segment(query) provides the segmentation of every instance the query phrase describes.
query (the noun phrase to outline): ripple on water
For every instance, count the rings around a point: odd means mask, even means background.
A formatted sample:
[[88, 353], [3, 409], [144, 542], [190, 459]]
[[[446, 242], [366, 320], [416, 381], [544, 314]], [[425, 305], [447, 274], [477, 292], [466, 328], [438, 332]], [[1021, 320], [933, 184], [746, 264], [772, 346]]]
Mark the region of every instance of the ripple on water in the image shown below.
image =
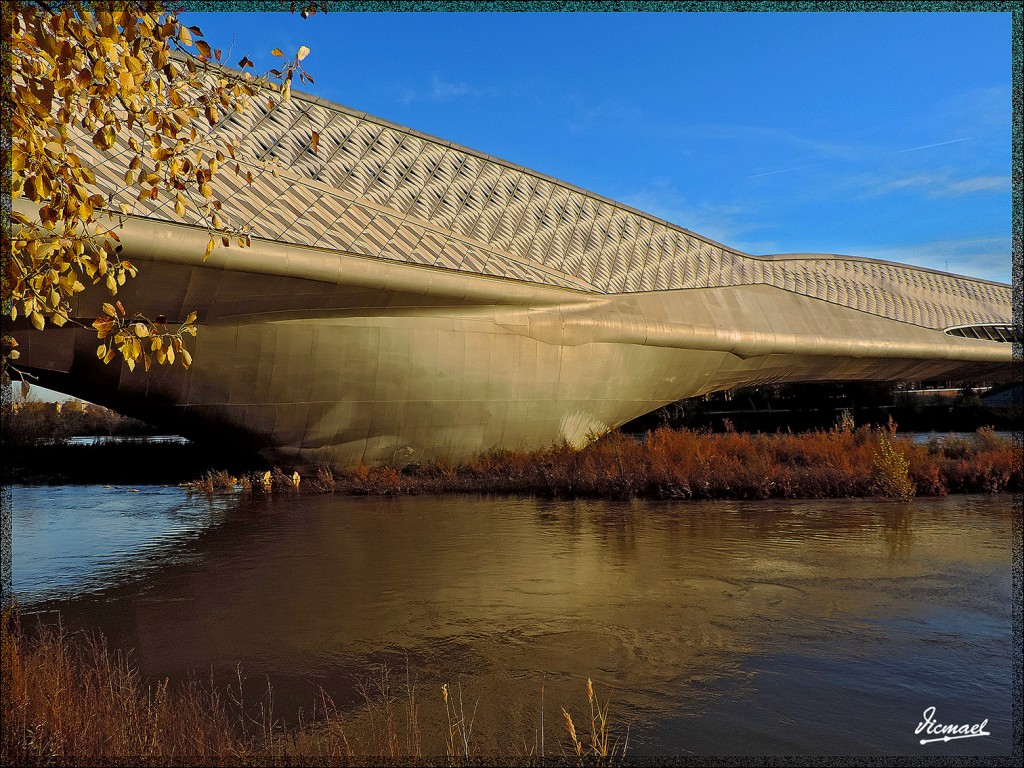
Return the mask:
[[935, 702], [951, 719], [990, 718], [994, 734], [978, 749], [1008, 749], [1010, 706], [1010, 499], [1001, 497], [924, 498], [906, 505], [862, 500], [706, 504], [583, 502], [468, 497], [373, 499], [332, 496], [286, 496], [263, 499], [189, 497], [178, 488], [15, 488], [13, 492], [14, 594], [29, 607], [60, 609], [69, 626], [98, 627], [133, 648], [145, 674], [175, 676], [212, 666], [228, 675], [240, 661], [253, 679], [268, 674], [275, 683], [275, 709], [309, 708], [316, 684], [355, 704], [354, 680], [380, 662], [401, 670], [407, 661], [423, 692], [458, 682], [480, 704], [479, 729], [532, 724], [542, 684], [550, 711], [580, 709], [587, 676], [611, 700], [619, 723], [633, 722], [630, 740], [638, 753], [851, 754], [915, 754], [912, 728], [924, 707]]

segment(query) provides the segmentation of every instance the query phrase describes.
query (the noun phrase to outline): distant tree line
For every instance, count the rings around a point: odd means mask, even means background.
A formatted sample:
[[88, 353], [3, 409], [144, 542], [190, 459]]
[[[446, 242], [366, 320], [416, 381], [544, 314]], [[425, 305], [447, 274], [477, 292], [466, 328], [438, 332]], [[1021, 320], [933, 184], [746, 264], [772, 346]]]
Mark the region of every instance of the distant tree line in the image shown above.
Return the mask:
[[4, 448], [52, 443], [62, 443], [74, 436], [130, 436], [155, 434], [156, 429], [140, 420], [123, 416], [109, 409], [77, 400], [71, 400], [61, 403], [25, 401], [12, 403], [4, 407], [2, 413], [2, 438]]
[[[924, 432], [973, 431], [981, 427], [992, 427], [998, 430], [1020, 429], [1023, 422], [1019, 396], [1010, 407], [992, 407], [985, 404], [976, 390], [985, 391], [989, 385], [982, 383], [968, 385], [952, 382], [907, 383], [877, 382], [836, 382], [783, 384], [740, 388], [678, 401], [631, 422], [622, 428], [626, 433], [641, 433], [660, 427], [703, 429], [720, 432], [732, 429], [749, 432], [806, 431], [829, 428], [842, 412], [849, 412], [856, 424], [886, 424], [891, 416], [902, 431]], [[995, 392], [1018, 383], [994, 386], [990, 391]]]

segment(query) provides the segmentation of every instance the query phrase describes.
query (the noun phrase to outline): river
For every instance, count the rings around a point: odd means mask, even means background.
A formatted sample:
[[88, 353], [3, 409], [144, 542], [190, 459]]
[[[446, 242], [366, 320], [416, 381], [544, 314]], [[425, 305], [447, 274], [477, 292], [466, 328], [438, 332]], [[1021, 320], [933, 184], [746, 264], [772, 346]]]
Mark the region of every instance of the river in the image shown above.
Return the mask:
[[[221, 684], [237, 683], [238, 668], [257, 697], [272, 682], [275, 712], [292, 722], [299, 707], [308, 713], [321, 685], [343, 710], [357, 711], [360, 687], [387, 665], [393, 687], [415, 681], [425, 752], [443, 752], [441, 683], [475, 707], [474, 740], [482, 752], [516, 755], [539, 749], [541, 711], [547, 752], [556, 755], [565, 738], [560, 707], [589, 722], [585, 680], [591, 677], [618, 736], [629, 734], [628, 755], [1010, 755], [1012, 739], [1011, 497], [973, 496], [896, 502], [856, 500], [685, 503], [561, 501], [464, 496], [377, 498], [308, 495], [191, 497], [175, 487], [16, 487], [12, 488], [13, 588], [24, 612], [103, 631], [114, 646], [131, 648], [145, 676], [181, 678], [192, 670]], [[922, 745], [915, 731], [929, 706], [939, 724], [986, 724], [987, 736]]]

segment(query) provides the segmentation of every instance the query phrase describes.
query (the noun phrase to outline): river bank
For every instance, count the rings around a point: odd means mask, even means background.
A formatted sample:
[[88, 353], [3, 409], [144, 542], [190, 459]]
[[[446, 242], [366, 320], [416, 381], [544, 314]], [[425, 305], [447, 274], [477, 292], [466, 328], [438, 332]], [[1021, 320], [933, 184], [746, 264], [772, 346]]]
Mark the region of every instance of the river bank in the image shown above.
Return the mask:
[[[202, 682], [192, 673], [184, 681], [145, 680], [132, 660], [133, 651], [112, 650], [101, 631], [69, 633], [58, 621], [27, 629], [18, 610], [0, 615], [0, 645], [4, 653], [2, 746], [0, 757], [4, 765], [223, 765], [362, 764], [371, 756], [376, 764], [477, 764], [481, 755], [472, 731], [475, 707], [468, 715], [461, 685], [417, 693], [406, 669], [404, 678], [382, 666], [356, 686], [363, 704], [342, 713], [322, 687], [306, 715], [287, 721], [274, 712], [274, 691], [270, 682], [252, 698], [240, 666], [236, 689]], [[588, 678], [585, 705], [578, 710], [575, 722], [567, 710], [552, 712], [556, 743], [549, 743], [548, 763], [571, 760], [613, 765], [628, 750], [628, 733], [617, 734], [609, 720], [609, 703], [599, 701]], [[447, 719], [446, 733], [421, 734], [419, 696], [441, 699]], [[542, 745], [530, 734], [505, 734], [511, 744], [520, 739], [524, 750], [497, 757], [519, 764], [543, 759]], [[425, 739], [446, 744], [446, 753], [432, 758], [422, 752]]]
[[935, 436], [922, 442], [888, 428], [842, 426], [805, 433], [750, 433], [661, 428], [637, 437], [614, 432], [578, 450], [565, 444], [538, 451], [494, 451], [459, 464], [441, 459], [401, 467], [360, 465], [343, 473], [323, 467], [298, 466], [272, 467], [256, 454], [228, 446], [165, 441], [135, 442], [108, 440], [90, 444], [59, 442], [22, 446], [4, 462], [4, 484], [52, 485], [67, 484], [182, 484], [193, 492], [320, 493], [371, 495], [486, 493], [564, 498], [661, 499], [760, 499], [941, 496], [946, 494], [1015, 492], [1024, 488], [1023, 464], [1011, 438], [984, 428], [970, 435]]
[[1010, 440], [984, 428], [968, 437], [933, 438], [922, 445], [896, 433], [894, 427], [881, 428], [839, 426], [825, 432], [763, 434], [713, 433], [661, 428], [639, 440], [614, 432], [578, 450], [566, 444], [535, 452], [496, 451], [459, 464], [437, 460], [401, 469], [361, 465], [346, 473], [319, 468], [305, 475], [276, 468], [234, 476], [228, 471], [212, 472], [185, 485], [192, 491], [212, 493], [236, 489], [252, 493], [333, 493], [379, 495], [458, 493], [484, 493], [541, 496], [555, 498], [666, 499], [670, 500], [881, 497], [907, 499], [915, 495], [942, 496], [951, 493], [994, 493], [1019, 491], [1024, 485], [1021, 459]]

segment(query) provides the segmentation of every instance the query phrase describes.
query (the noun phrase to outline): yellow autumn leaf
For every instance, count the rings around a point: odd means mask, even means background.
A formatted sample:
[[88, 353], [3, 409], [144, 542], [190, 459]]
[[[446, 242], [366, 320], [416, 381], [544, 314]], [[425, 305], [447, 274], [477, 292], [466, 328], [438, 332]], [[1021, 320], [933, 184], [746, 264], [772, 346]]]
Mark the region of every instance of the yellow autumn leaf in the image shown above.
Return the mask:
[[[12, 84], [7, 102], [11, 112], [9, 156], [12, 200], [26, 197], [39, 204], [38, 223], [32, 224], [17, 212], [11, 217], [25, 227], [45, 227], [64, 234], [58, 246], [41, 237], [10, 240], [10, 257], [20, 278], [5, 282], [6, 312], [16, 320], [26, 316], [33, 327], [59, 326], [71, 321], [63, 301], [85, 290], [83, 274], [113, 295], [137, 272], [115, 252], [117, 233], [100, 219], [103, 213], [146, 214], [154, 203], [174, 196], [173, 209], [183, 218], [189, 213], [189, 193], [203, 193], [216, 237], [229, 225], [218, 201], [222, 191], [211, 183], [227, 156], [236, 156], [232, 141], [209, 137], [202, 112], [216, 124], [223, 114], [246, 112], [252, 98], [262, 99], [281, 86], [250, 76], [237, 77], [203, 70], [199, 58], [222, 55], [205, 42], [200, 28], [182, 26], [173, 10], [131, 2], [111, 7], [58, 3], [52, 10], [34, 3], [10, 3], [14, 22], [7, 50], [10, 65], [20, 74]], [[97, 358], [107, 363], [122, 355], [131, 369], [141, 354], [137, 339], [160, 344], [148, 322], [126, 321], [131, 315], [107, 302], [92, 326], [103, 343], [97, 347]], [[100, 151], [113, 152], [128, 147], [117, 179], [97, 178], [94, 149], [81, 146], [81, 138]], [[195, 312], [177, 333], [195, 335]], [[192, 56], [171, 60], [170, 51], [191, 48]], [[309, 46], [299, 46], [295, 61], [303, 61], [310, 54]], [[204, 151], [209, 153], [208, 173], [198, 174]], [[180, 346], [174, 349], [185, 366], [192, 360]], [[212, 236], [203, 257], [207, 260], [217, 242]], [[273, 55], [286, 58], [279, 47]], [[253, 63], [243, 58], [242, 69]]]

